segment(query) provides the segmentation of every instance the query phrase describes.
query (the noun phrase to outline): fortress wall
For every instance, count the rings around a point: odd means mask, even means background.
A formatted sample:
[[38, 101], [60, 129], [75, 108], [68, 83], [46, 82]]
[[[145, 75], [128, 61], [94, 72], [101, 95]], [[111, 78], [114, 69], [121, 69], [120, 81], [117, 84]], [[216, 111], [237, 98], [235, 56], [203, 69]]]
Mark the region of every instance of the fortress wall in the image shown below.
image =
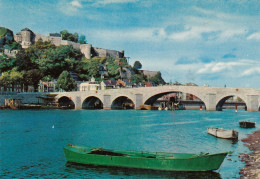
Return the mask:
[[107, 56], [109, 56], [115, 58], [120, 58], [120, 52], [113, 50], [106, 50], [107, 52]]
[[73, 42], [66, 40], [61, 40], [61, 45], [72, 45], [74, 49], [75, 48], [76, 49], [80, 49], [80, 46], [81, 44]]
[[[71, 45], [74, 47], [72, 48], [78, 49], [84, 54], [86, 58], [90, 59], [93, 56], [105, 57], [109, 56], [113, 58], [123, 58], [124, 56], [124, 51], [120, 51], [104, 49], [102, 48], [92, 47], [92, 45], [90, 44], [81, 44], [73, 42], [66, 40], [62, 40], [62, 38], [61, 37], [51, 36], [46, 36], [36, 33], [34, 33], [30, 30], [23, 30], [15, 35], [14, 34], [14, 39], [19, 43], [21, 44], [23, 48], [27, 48], [28, 47], [40, 39], [42, 39], [44, 41], [48, 41], [52, 42], [55, 46], [66, 45]], [[94, 54], [91, 53], [94, 51]]]
[[97, 56], [102, 57], [106, 57], [107, 55], [107, 51], [108, 50], [104, 49], [93, 47], [94, 50]]
[[48, 37], [45, 36], [40, 34], [35, 33], [35, 42], [36, 42], [40, 39], [42, 39], [44, 41], [48, 41], [49, 40]]
[[14, 36], [14, 40], [19, 43], [21, 43], [22, 42], [22, 38], [21, 34], [15, 34]]
[[61, 44], [61, 37], [49, 37], [49, 40], [56, 46], [60, 46]]
[[91, 51], [92, 45], [90, 44], [81, 44], [80, 47], [80, 51], [84, 54], [87, 59], [90, 59], [91, 57]]

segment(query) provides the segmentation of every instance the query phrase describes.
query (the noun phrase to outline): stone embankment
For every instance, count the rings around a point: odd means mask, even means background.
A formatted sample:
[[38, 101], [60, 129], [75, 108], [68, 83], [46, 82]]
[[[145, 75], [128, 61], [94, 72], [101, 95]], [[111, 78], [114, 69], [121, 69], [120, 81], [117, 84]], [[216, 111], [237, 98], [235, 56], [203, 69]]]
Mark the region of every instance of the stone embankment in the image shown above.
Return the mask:
[[246, 179], [260, 179], [260, 130], [256, 131], [252, 134], [248, 136], [249, 137], [241, 140], [247, 144], [245, 144], [252, 152], [248, 154], [241, 154], [240, 156], [245, 163], [245, 168], [244, 168], [240, 170], [241, 178]]

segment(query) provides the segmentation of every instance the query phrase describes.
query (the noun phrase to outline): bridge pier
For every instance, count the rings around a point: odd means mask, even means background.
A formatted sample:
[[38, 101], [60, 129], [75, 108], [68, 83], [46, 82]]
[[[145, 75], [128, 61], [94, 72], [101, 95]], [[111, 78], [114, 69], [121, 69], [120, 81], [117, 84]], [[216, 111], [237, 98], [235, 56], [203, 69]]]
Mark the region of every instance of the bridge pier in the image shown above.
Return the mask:
[[258, 107], [259, 103], [259, 95], [247, 95], [247, 104], [246, 102], [247, 106], [247, 111], [259, 111], [259, 105]]
[[81, 98], [80, 96], [76, 96], [75, 101], [75, 109], [82, 109], [82, 105]]
[[135, 109], [140, 109], [140, 105], [143, 104], [143, 95], [141, 94], [137, 94], [135, 95], [136, 99], [135, 104]]
[[106, 95], [102, 96], [104, 97], [103, 109], [111, 109], [111, 104], [112, 106], [111, 101], [111, 95]]
[[211, 111], [216, 111], [216, 94], [207, 94], [208, 98], [209, 99], [205, 102], [206, 108], [206, 110]]

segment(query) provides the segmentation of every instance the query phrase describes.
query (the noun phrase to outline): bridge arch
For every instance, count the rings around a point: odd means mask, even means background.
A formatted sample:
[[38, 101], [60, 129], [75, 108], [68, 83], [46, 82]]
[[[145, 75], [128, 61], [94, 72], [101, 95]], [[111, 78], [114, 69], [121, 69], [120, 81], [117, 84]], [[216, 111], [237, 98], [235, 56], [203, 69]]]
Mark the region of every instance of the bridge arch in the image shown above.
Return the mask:
[[216, 102], [216, 110], [218, 111], [222, 111], [224, 105], [227, 100], [228, 102], [228, 98], [229, 99], [236, 96], [237, 98], [241, 99], [241, 101], [237, 101], [233, 102], [230, 103], [231, 108], [235, 108], [235, 106], [236, 106], [240, 108], [244, 108], [246, 111], [247, 107], [246, 101], [244, 97], [242, 97], [232, 94], [233, 95], [229, 95], [221, 96]]
[[119, 96], [117, 97], [112, 100], [111, 109], [133, 109], [135, 108], [135, 104], [132, 99], [126, 96]]
[[100, 100], [101, 99], [95, 96], [88, 96], [82, 103], [82, 109], [103, 109], [103, 102]]
[[75, 103], [72, 99], [71, 97], [65, 96], [61, 96], [58, 100], [58, 104], [60, 108], [71, 109], [75, 109]]
[[[144, 99], [144, 104], [150, 105], [154, 105], [155, 103], [159, 98], [167, 96], [167, 99], [164, 99], [163, 106], [161, 106], [163, 104], [155, 104], [162, 107], [171, 107], [172, 105], [177, 103], [182, 105], [183, 106], [184, 101], [186, 105], [186, 107], [184, 108], [194, 109], [202, 107], [202, 108], [206, 108], [206, 105], [203, 97], [193, 93], [189, 91], [173, 90], [169, 90], [165, 91], [162, 91], [152, 94], [148, 96]], [[175, 96], [173, 95], [172, 97], [172, 94], [175, 94]], [[167, 102], [164, 100], [168, 100]], [[170, 106], [167, 105], [171, 104], [170, 105]], [[193, 104], [196, 103], [195, 105]]]

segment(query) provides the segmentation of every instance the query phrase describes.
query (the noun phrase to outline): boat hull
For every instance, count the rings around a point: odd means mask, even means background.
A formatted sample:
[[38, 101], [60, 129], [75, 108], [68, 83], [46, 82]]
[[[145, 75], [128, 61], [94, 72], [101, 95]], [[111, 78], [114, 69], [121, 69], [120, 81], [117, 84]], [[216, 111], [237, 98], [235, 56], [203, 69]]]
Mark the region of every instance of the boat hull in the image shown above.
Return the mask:
[[228, 153], [208, 154], [198, 154], [200, 155], [192, 154], [165, 153], [153, 153], [130, 151], [113, 151], [118, 152], [125, 155], [121, 156], [102, 155], [96, 154], [90, 154], [91, 149], [90, 148], [74, 146], [65, 146], [64, 149], [65, 156], [68, 162], [91, 165], [110, 166], [115, 167], [119, 167], [134, 168], [155, 170], [172, 171], [207, 171], [216, 170], [219, 168], [227, 154]]
[[143, 110], [158, 110], [159, 107], [157, 106], [146, 105], [142, 104], [144, 105], [140, 105], [140, 109]]
[[254, 128], [255, 126], [255, 122], [244, 121], [240, 121], [242, 122], [239, 122], [241, 128]]
[[218, 128], [209, 128], [208, 127], [207, 132], [210, 134], [216, 137], [226, 139], [238, 139], [238, 132], [234, 130], [226, 130]]

